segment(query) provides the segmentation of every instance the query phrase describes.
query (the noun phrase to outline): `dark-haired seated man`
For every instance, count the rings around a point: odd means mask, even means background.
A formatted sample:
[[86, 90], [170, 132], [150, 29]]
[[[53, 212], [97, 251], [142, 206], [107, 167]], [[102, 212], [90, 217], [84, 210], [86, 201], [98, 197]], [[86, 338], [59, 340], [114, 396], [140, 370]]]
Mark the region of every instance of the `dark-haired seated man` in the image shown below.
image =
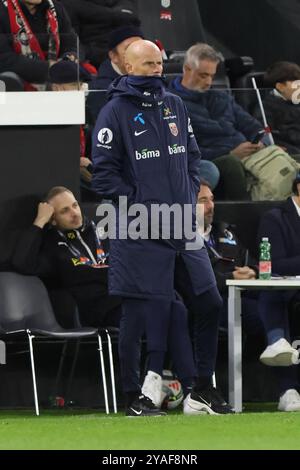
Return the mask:
[[32, 226], [27, 229], [19, 239], [13, 258], [13, 264], [16, 270], [21, 273], [40, 276], [49, 285], [56, 287], [63, 287], [70, 293], [77, 303], [82, 325], [96, 326], [107, 325], [114, 326], [118, 325], [120, 314], [119, 310], [120, 304], [119, 298], [108, 295], [107, 281], [108, 273], [108, 257], [107, 248], [99, 237], [95, 224], [83, 217], [80, 207], [72, 192], [66, 188], [58, 186], [51, 189], [47, 195], [44, 202], [39, 203], [37, 214]]
[[[296, 365], [299, 364], [299, 350], [295, 349], [296, 344], [291, 341], [300, 325], [296, 321], [292, 328], [290, 325], [289, 307], [292, 303], [299, 302], [300, 297], [299, 290], [292, 289], [285, 291], [280, 290], [261, 291], [259, 302], [259, 310], [265, 329], [267, 340], [267, 347], [260, 356], [260, 360], [266, 365], [275, 367], [274, 371], [277, 375], [280, 397], [278, 407], [279, 411], [300, 411], [300, 386], [298, 372]], [[268, 237], [271, 244], [272, 273], [282, 276], [300, 276], [300, 245], [299, 241], [300, 227], [300, 174], [299, 172], [292, 185], [293, 195], [280, 207], [267, 212], [262, 218], [259, 230], [259, 240], [263, 237]]]
[[[285, 61], [280, 61], [271, 65], [267, 70], [264, 77], [264, 82], [274, 89], [263, 99], [263, 103], [268, 123], [272, 130], [274, 138], [276, 144], [285, 147], [290, 155], [294, 156], [298, 156], [297, 161], [300, 157], [300, 68], [298, 64]], [[257, 108], [256, 113], [259, 118], [260, 112]]]
[[90, 90], [106, 90], [115, 79], [127, 73], [124, 61], [124, 54], [129, 45], [135, 41], [140, 39], [144, 39], [144, 35], [138, 26], [130, 25], [126, 25], [112, 30], [108, 38], [108, 58], [101, 63], [99, 68], [97, 77], [94, 78], [89, 85]]

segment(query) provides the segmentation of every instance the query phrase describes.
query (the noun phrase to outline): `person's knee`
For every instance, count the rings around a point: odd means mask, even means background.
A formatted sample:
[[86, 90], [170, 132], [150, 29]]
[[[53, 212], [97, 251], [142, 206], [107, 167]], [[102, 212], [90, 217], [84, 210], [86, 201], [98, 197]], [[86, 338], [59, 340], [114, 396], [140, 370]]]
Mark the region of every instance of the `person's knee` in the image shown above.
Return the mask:
[[200, 170], [201, 177], [206, 181], [210, 183], [212, 190], [215, 189], [219, 181], [220, 177], [220, 173], [218, 167], [212, 162], [208, 160], [201, 160], [199, 168]]
[[220, 161], [218, 163], [218, 159], [216, 159], [215, 163], [219, 169], [221, 176], [225, 174], [230, 174], [232, 177], [232, 181], [234, 181], [234, 175], [239, 174], [245, 175], [245, 170], [243, 166], [243, 164], [240, 159], [232, 155], [227, 155], [223, 157], [220, 157]]

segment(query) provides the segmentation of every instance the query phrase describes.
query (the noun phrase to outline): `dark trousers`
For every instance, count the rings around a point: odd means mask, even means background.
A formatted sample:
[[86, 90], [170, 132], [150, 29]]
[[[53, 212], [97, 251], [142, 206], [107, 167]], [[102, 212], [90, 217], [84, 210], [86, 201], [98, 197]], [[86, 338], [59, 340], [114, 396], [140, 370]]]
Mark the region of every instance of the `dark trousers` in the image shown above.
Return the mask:
[[[242, 322], [243, 334], [244, 332], [247, 336], [256, 337], [260, 337], [263, 341], [265, 332], [263, 323], [259, 314], [258, 308], [258, 304], [259, 294], [257, 291], [243, 291], [241, 298]], [[220, 326], [227, 329], [228, 327], [228, 296], [223, 294], [223, 305], [222, 309]]]
[[213, 160], [213, 163], [218, 167], [220, 174], [220, 179], [218, 184], [214, 192], [216, 199], [223, 200], [247, 200], [251, 199], [250, 195], [248, 194], [247, 189], [246, 173], [242, 163], [240, 159], [232, 155], [224, 155]]
[[[222, 303], [222, 299], [216, 286], [200, 295], [196, 295], [193, 291], [189, 274], [182, 259], [180, 257], [176, 263], [175, 278], [175, 286], [176, 290], [181, 296], [191, 316], [190, 326], [191, 328], [194, 346], [194, 354], [197, 373], [198, 377], [211, 377], [215, 370], [217, 351], [219, 322]], [[199, 270], [199, 276], [201, 276], [201, 270]]]
[[193, 357], [191, 342], [188, 329], [187, 317], [187, 313], [181, 301], [176, 300], [172, 301], [152, 300], [129, 298], [124, 298], [122, 306], [122, 315], [120, 324], [119, 351], [122, 384], [124, 393], [140, 391], [140, 369], [141, 339], [144, 334], [146, 339], [148, 357], [152, 354], [161, 354], [163, 363], [163, 359], [167, 350], [169, 350], [175, 371], [180, 379], [182, 379], [186, 382], [185, 378], [194, 378], [196, 374]]

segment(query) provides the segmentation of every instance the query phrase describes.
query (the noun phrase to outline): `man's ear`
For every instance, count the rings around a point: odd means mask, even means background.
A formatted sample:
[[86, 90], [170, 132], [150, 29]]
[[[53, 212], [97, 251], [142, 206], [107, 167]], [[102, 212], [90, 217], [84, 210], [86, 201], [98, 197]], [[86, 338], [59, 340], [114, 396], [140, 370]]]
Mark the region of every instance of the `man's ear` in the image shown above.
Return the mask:
[[127, 74], [131, 75], [130, 74], [132, 73], [132, 69], [133, 69], [131, 64], [127, 63], [124, 64]]
[[115, 62], [116, 52], [113, 50], [109, 50], [108, 53], [109, 58], [114, 64]]
[[284, 86], [285, 84], [281, 82], [276, 82], [275, 87], [276, 91], [277, 90], [280, 94], [284, 88]]

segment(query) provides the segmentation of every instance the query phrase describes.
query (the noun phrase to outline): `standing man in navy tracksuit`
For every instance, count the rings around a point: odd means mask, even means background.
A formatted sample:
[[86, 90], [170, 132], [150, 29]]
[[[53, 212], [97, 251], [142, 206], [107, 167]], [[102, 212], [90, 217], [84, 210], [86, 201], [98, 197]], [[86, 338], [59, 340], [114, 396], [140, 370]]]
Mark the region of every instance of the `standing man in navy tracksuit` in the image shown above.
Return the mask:
[[[180, 98], [166, 92], [161, 76], [162, 70], [162, 61], [159, 49], [151, 41], [138, 40], [130, 45], [125, 54], [125, 63], [129, 75], [116, 80], [109, 90], [107, 105], [102, 109], [96, 124], [93, 139], [93, 186], [96, 191], [110, 197], [117, 202], [120, 196], [127, 196], [128, 206], [140, 202], [149, 209], [155, 204], [177, 204], [182, 208], [186, 205], [195, 208], [199, 184], [199, 166], [200, 156], [186, 110]], [[211, 385], [211, 377], [215, 366], [219, 312], [221, 302], [206, 248], [187, 250], [184, 237], [178, 240], [172, 234], [175, 227], [171, 227], [169, 239], [135, 239], [130, 238], [111, 240], [111, 265], [109, 277], [109, 292], [123, 297], [123, 316], [121, 324], [120, 354], [122, 367], [122, 349], [133, 345], [146, 323], [147, 348], [151, 353], [148, 369], [146, 393], [154, 383], [158, 384], [163, 365], [162, 344], [166, 350], [167, 337], [172, 344], [176, 335], [182, 349], [181, 357], [172, 357], [177, 363], [177, 370], [186, 363], [190, 345], [186, 339], [187, 328], [183, 313], [179, 318], [177, 306], [181, 304], [175, 301], [174, 278], [183, 273], [193, 301], [201, 303], [201, 308], [194, 326], [198, 331], [195, 335], [195, 353], [198, 379], [192, 392], [185, 401], [184, 411], [189, 414], [211, 413], [224, 413], [232, 411]], [[134, 381], [136, 364], [132, 364], [132, 374], [123, 385], [127, 395], [127, 415], [150, 415], [154, 407], [142, 396], [138, 397], [138, 388]], [[182, 372], [180, 377], [189, 377], [194, 369], [190, 366], [185, 376]], [[177, 333], [173, 327], [173, 315], [176, 319]], [[149, 228], [153, 226], [149, 215]]]

